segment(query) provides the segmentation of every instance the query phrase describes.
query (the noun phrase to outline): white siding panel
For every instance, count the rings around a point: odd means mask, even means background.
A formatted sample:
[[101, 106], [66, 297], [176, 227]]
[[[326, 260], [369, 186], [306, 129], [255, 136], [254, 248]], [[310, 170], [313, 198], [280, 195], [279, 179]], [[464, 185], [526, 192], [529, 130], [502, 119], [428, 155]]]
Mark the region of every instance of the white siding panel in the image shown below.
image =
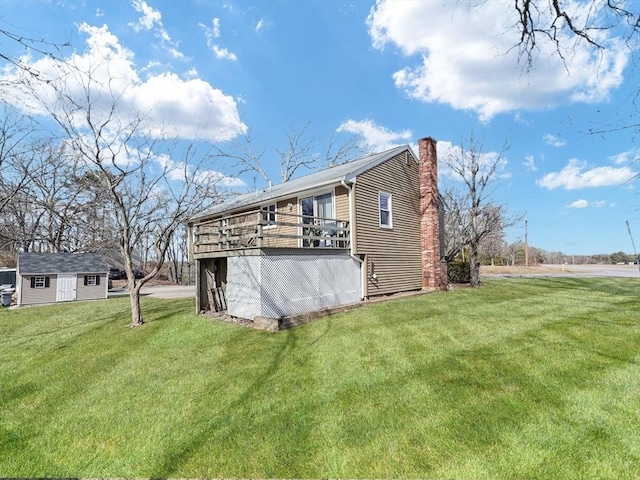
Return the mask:
[[226, 291], [228, 314], [234, 316], [248, 319], [252, 319], [256, 316], [262, 315], [262, 309], [260, 297], [261, 281], [261, 256], [240, 256], [238, 257], [229, 257], [227, 265], [227, 280]]
[[238, 317], [252, 319], [256, 316], [276, 318], [319, 310], [356, 302], [361, 299], [361, 285], [360, 264], [346, 255], [320, 255], [316, 254], [290, 255], [278, 255], [235, 257], [229, 257], [228, 262], [227, 291], [228, 313]]

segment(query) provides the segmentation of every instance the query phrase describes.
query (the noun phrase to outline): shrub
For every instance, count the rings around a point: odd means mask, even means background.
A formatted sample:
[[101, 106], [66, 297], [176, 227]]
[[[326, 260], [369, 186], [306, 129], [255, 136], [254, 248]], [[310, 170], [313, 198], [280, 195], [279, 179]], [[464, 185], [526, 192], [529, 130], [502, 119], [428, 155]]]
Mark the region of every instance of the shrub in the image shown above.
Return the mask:
[[470, 283], [470, 263], [466, 262], [452, 262], [447, 264], [448, 270], [448, 278], [450, 283]]

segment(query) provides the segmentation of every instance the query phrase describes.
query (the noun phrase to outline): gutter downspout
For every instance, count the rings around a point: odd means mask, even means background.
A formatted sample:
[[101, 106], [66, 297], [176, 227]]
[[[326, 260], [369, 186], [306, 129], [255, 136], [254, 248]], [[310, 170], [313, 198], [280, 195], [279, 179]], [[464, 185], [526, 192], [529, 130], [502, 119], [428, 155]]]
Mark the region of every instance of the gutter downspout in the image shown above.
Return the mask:
[[356, 241], [357, 237], [355, 228], [356, 222], [356, 214], [354, 190], [356, 181], [353, 181], [353, 186], [347, 185], [344, 176], [341, 181], [342, 186], [348, 191], [349, 205], [350, 237], [350, 257], [361, 265], [361, 298], [364, 299], [367, 295], [367, 279], [364, 264], [364, 260], [359, 257], [356, 253], [357, 249]]

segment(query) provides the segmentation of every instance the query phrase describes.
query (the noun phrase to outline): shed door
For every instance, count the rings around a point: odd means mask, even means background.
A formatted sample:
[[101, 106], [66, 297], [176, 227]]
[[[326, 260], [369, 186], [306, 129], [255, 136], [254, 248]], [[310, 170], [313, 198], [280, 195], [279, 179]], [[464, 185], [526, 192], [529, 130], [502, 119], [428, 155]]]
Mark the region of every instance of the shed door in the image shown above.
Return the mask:
[[76, 292], [77, 278], [75, 274], [71, 275], [63, 274], [59, 274], [57, 277], [57, 302], [72, 301], [76, 300]]

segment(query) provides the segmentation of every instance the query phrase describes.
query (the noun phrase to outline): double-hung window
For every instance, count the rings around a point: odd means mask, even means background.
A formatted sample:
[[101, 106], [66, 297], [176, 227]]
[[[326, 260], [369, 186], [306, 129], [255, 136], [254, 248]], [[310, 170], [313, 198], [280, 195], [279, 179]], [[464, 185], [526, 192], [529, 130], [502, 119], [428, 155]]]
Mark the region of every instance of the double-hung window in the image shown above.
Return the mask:
[[277, 226], [273, 224], [276, 222], [276, 210], [277, 212], [276, 204], [270, 204], [272, 205], [265, 206], [261, 209], [265, 212], [263, 215], [263, 220], [267, 222], [267, 223], [266, 227], [270, 227]]
[[392, 215], [392, 195], [388, 193], [384, 192], [379, 192], [379, 223], [381, 228], [386, 228], [390, 229], [393, 228]]

